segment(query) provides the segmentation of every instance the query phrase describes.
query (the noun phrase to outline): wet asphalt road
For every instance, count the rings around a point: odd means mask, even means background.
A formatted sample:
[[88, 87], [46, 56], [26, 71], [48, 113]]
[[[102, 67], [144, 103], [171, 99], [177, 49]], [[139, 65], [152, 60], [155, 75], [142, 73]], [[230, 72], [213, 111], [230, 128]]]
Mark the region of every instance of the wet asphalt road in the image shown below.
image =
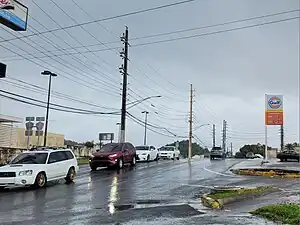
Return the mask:
[[261, 219], [253, 217], [246, 212], [252, 209], [279, 198], [277, 192], [270, 197], [265, 197], [257, 203], [253, 200], [243, 205], [235, 204], [222, 211], [212, 211], [202, 206], [198, 196], [207, 192], [211, 186], [234, 185], [256, 185], [275, 184], [284, 189], [281, 199], [299, 196], [299, 181], [293, 180], [286, 182], [269, 178], [245, 177], [233, 175], [229, 170], [241, 161], [232, 159], [218, 161], [200, 160], [194, 161], [190, 164], [183, 160], [177, 161], [163, 161], [148, 163], [140, 163], [134, 168], [127, 167], [120, 171], [110, 170], [100, 170], [92, 173], [88, 166], [81, 166], [75, 184], [67, 185], [62, 181], [49, 184], [46, 188], [36, 190], [32, 189], [22, 189], [0, 192], [0, 224], [40, 225], [45, 224], [111, 224], [134, 225], [153, 224], [157, 225], [172, 224], [213, 224], [217, 225], [226, 224], [230, 225], [249, 224], [274, 224]]

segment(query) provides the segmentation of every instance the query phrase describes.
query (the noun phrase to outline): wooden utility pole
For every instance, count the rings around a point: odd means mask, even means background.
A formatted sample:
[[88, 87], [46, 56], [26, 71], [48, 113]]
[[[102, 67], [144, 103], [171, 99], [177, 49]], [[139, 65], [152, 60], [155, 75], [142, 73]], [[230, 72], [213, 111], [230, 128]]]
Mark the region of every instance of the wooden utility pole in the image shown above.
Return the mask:
[[215, 136], [216, 138], [215, 125], [214, 123], [213, 125], [213, 146], [214, 148], [216, 144], [215, 140], [216, 142]]
[[193, 135], [192, 131], [193, 119], [193, 95], [194, 93], [192, 83], [190, 86], [190, 99], [189, 116], [189, 138], [188, 155], [188, 159], [190, 162], [192, 155], [192, 139]]
[[128, 28], [127, 26], [125, 32], [121, 38], [121, 40], [124, 44], [124, 48], [120, 55], [123, 59], [123, 64], [121, 68], [120, 67], [120, 71], [123, 76], [123, 77], [122, 99], [121, 118], [120, 133], [120, 141], [121, 143], [125, 142], [125, 136], [126, 116], [126, 110], [127, 90], [127, 78], [128, 74], [127, 70], [128, 60], [128, 48], [129, 44], [128, 39]]

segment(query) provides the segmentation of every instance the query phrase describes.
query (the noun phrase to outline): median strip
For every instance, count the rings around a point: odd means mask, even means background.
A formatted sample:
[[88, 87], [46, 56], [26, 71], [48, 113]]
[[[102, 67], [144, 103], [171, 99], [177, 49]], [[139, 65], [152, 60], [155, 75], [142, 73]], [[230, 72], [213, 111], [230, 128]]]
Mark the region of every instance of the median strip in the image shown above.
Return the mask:
[[244, 187], [226, 187], [216, 188], [212, 189], [211, 193], [203, 195], [201, 198], [202, 203], [206, 206], [215, 209], [223, 209], [225, 205], [231, 203], [243, 200], [261, 196], [274, 191], [279, 190], [275, 187], [269, 186], [261, 186], [259, 187], [248, 188]]
[[260, 168], [256, 169], [257, 168], [253, 168], [249, 169], [234, 169], [230, 171], [232, 172], [239, 175], [259, 176], [271, 177], [290, 178], [300, 178], [300, 171], [293, 170], [277, 169]]
[[250, 212], [250, 213], [254, 215], [260, 216], [265, 218], [276, 222], [280, 222], [284, 224], [296, 225], [300, 225], [300, 204], [290, 203], [284, 203], [286, 204], [272, 205], [267, 206], [254, 210], [256, 211]]

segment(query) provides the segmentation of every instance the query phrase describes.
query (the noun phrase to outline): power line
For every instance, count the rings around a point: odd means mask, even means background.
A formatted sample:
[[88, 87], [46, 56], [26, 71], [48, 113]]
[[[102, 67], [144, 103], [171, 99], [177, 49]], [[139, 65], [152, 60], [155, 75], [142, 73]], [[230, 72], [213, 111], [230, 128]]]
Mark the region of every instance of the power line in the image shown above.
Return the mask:
[[[50, 103], [50, 105], [66, 109], [74, 110], [85, 113], [90, 114], [115, 114], [117, 115], [121, 113], [119, 112], [100, 112], [94, 111], [83, 109], [71, 107], [65, 106], [58, 104]], [[47, 103], [44, 101], [38, 100], [34, 98], [29, 97], [22, 95], [17, 94], [10, 92], [2, 90], [0, 90], [0, 92], [17, 97], [32, 101], [45, 104]]]
[[[18, 79], [11, 77], [13, 78], [9, 78], [9, 76], [7, 79], [13, 80], [20, 83], [15, 83], [7, 80], [3, 80], [1, 81], [12, 85], [16, 87], [25, 90], [23, 89], [30, 91], [42, 94], [46, 94], [47, 93], [47, 89], [39, 86], [32, 83], [29, 83], [23, 80]], [[84, 104], [95, 107], [105, 109], [113, 110], [117, 110], [116, 108], [112, 108], [103, 106], [96, 104], [88, 102], [88, 101], [76, 98], [73, 96], [68, 95], [60, 92], [54, 91], [52, 89], [51, 93], [51, 97], [52, 96], [59, 99], [66, 100], [73, 102], [81, 103]]]
[[171, 7], [188, 3], [196, 1], [197, 0], [183, 0], [185, 1], [181, 1], [173, 3], [163, 5], [145, 9], [135, 11], [118, 15], [104, 18], [92, 21], [85, 22], [67, 26], [50, 30], [44, 31], [39, 32], [23, 36], [24, 37], [19, 37], [11, 39], [7, 39], [3, 41], [0, 41], [0, 43], [3, 42], [11, 41], [30, 37], [43, 34], [51, 33], [56, 31], [65, 30], [76, 27], [100, 22], [107, 21], [119, 18], [135, 15], [157, 10], [165, 8]]

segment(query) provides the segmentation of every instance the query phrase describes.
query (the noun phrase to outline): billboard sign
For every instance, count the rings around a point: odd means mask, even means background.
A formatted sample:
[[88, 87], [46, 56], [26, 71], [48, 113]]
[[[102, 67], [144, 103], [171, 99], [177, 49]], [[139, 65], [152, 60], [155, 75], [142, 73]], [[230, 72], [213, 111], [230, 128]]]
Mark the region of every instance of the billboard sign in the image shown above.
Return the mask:
[[0, 62], [0, 78], [5, 78], [6, 74], [6, 64], [4, 64]]
[[16, 31], [25, 31], [27, 27], [28, 9], [27, 7], [16, 0], [0, 0], [0, 23], [1, 23], [10, 28]]
[[99, 133], [99, 140], [102, 141], [110, 141], [114, 140], [114, 133]]
[[283, 125], [283, 96], [281, 95], [266, 95], [265, 104], [265, 125]]

